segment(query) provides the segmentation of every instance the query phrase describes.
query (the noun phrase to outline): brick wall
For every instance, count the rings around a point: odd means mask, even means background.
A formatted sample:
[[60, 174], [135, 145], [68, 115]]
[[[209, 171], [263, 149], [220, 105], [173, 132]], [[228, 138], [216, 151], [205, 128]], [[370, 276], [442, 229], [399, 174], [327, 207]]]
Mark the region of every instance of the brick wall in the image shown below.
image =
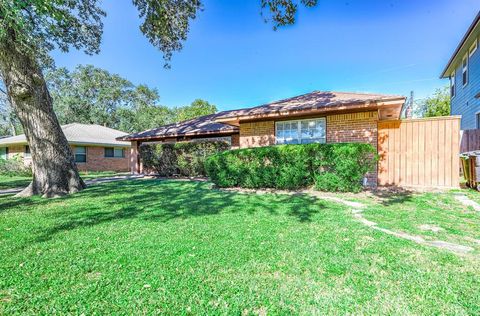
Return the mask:
[[275, 125], [274, 121], [262, 121], [260, 122], [256, 122], [244, 123], [240, 124], [240, 148], [266, 146], [275, 144]]
[[[378, 112], [358, 112], [360, 113], [340, 114], [327, 116], [327, 143], [350, 142], [368, 143], [372, 145], [377, 149], [378, 127]], [[378, 171], [375, 167], [375, 171], [367, 175], [368, 185], [376, 187]]]
[[[125, 158], [108, 158], [104, 157], [104, 147], [87, 146], [87, 163], [77, 163], [77, 166], [80, 171], [130, 171], [130, 148], [124, 148], [125, 154]], [[8, 157], [19, 156], [23, 158], [26, 165], [31, 164], [31, 157], [24, 158], [25, 149], [25, 145], [13, 145], [8, 147]], [[73, 153], [75, 149], [75, 146], [71, 146]]]
[[239, 134], [235, 134], [231, 136], [231, 143], [232, 149], [236, 149], [240, 147], [240, 136]]
[[354, 142], [369, 143], [377, 147], [377, 132], [378, 112], [358, 112], [360, 113], [340, 114], [327, 116], [327, 143], [348, 142]]
[[[378, 131], [377, 127], [378, 119], [378, 114], [375, 110], [374, 112], [363, 112], [344, 114], [329, 115], [326, 117], [327, 143], [352, 142], [368, 143], [377, 148], [377, 141]], [[260, 122], [240, 123], [240, 148], [266, 146], [275, 144], [275, 121], [264, 121]], [[372, 173], [367, 175], [369, 185], [375, 186], [377, 179], [377, 169]]]
[[[124, 148], [125, 156], [124, 158], [109, 158], [105, 157], [105, 151], [104, 147], [95, 147], [91, 146], [87, 148], [87, 163], [77, 163], [77, 166], [80, 171], [130, 171], [130, 148]], [[75, 151], [75, 146], [72, 146], [72, 150]]]
[[18, 156], [22, 158], [23, 158], [25, 165], [27, 165], [27, 166], [31, 164], [31, 157], [24, 157], [25, 155], [25, 145], [11, 145], [13, 146], [8, 146], [8, 157], [13, 158], [11, 157]]

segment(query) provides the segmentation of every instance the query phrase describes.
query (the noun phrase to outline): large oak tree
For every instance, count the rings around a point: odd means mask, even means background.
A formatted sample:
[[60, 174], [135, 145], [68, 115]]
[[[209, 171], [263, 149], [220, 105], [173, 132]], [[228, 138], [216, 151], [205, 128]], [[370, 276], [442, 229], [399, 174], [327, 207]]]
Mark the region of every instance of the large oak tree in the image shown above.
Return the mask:
[[[20, 195], [25, 196], [38, 194], [49, 197], [76, 192], [83, 189], [85, 185], [78, 173], [71, 150], [53, 110], [52, 101], [42, 71], [50, 61], [49, 52], [56, 48], [66, 52], [72, 48], [82, 50], [88, 54], [99, 53], [103, 25], [102, 20], [106, 13], [101, 9], [99, 0], [0, 0], [0, 73], [4, 81], [11, 104], [22, 125], [31, 149], [33, 165], [33, 181]], [[173, 53], [182, 49], [182, 44], [187, 38], [190, 24], [202, 8], [202, 0], [133, 0], [133, 4], [137, 7], [142, 22], [140, 29], [152, 44], [162, 51], [167, 65]], [[272, 22], [275, 29], [280, 26], [294, 23], [298, 2], [308, 7], [316, 5], [317, 0], [260, 0], [265, 19]]]

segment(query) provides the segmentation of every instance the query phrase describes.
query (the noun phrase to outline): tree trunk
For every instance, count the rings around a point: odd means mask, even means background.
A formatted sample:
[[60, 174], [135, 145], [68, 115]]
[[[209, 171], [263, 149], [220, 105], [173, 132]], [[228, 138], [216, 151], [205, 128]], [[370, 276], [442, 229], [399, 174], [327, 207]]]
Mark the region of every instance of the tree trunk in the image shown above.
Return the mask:
[[44, 77], [36, 59], [17, 47], [13, 35], [10, 39], [0, 43], [0, 71], [3, 76], [12, 107], [22, 124], [30, 149], [32, 158], [33, 180], [27, 188], [16, 196], [22, 196], [41, 195], [45, 197], [55, 197], [79, 191], [86, 187], [78, 172], [71, 149], [64, 135], [53, 109], [52, 101], [48, 91]]

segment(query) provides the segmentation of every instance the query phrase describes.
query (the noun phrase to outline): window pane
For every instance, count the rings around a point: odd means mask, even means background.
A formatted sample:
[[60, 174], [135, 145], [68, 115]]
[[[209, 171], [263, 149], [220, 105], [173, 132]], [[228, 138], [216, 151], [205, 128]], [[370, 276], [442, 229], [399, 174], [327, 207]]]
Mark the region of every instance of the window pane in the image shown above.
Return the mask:
[[78, 147], [75, 147], [75, 154], [86, 154], [86, 147], [82, 146]]
[[86, 154], [76, 154], [75, 157], [75, 162], [80, 163], [85, 163], [86, 161]]
[[105, 157], [114, 157], [114, 149], [112, 148], [105, 148]]
[[120, 158], [124, 157], [124, 150], [121, 148], [118, 148], [114, 149], [114, 157], [116, 157]]
[[4, 148], [0, 148], [0, 159], [7, 159], [7, 152], [6, 147], [2, 147]]

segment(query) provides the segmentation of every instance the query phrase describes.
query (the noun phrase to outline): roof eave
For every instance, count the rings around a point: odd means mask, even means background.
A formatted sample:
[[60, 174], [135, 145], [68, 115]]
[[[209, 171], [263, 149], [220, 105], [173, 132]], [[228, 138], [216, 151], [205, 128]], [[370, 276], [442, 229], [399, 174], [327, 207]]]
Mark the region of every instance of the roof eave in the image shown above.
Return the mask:
[[450, 69], [457, 56], [464, 46], [465, 44], [468, 40], [473, 31], [476, 29], [480, 22], [480, 12], [479, 12], [472, 23], [460, 42], [443, 71], [441, 75], [440, 74], [440, 79], [448, 78], [450, 74], [454, 71]]
[[228, 124], [228, 122], [247, 120], [274, 118], [299, 115], [320, 114], [329, 113], [331, 112], [367, 109], [378, 109], [385, 105], [397, 105], [401, 107], [405, 103], [406, 97], [394, 97], [396, 98], [382, 99], [356, 103], [344, 103], [318, 108], [300, 110], [286, 111], [272, 111], [267, 113], [246, 115], [241, 115], [217, 118], [215, 121], [221, 123]]
[[[223, 135], [234, 134], [238, 133], [238, 130], [228, 130], [224, 131], [220, 130], [215, 130], [215, 131], [193, 132], [189, 133], [173, 134], [155, 135], [151, 136], [135, 137], [128, 137], [122, 138], [121, 141], [132, 141], [145, 140], [160, 139], [176, 137], [196, 136], [207, 135]], [[117, 140], [120, 140], [120, 139], [117, 138]]]

